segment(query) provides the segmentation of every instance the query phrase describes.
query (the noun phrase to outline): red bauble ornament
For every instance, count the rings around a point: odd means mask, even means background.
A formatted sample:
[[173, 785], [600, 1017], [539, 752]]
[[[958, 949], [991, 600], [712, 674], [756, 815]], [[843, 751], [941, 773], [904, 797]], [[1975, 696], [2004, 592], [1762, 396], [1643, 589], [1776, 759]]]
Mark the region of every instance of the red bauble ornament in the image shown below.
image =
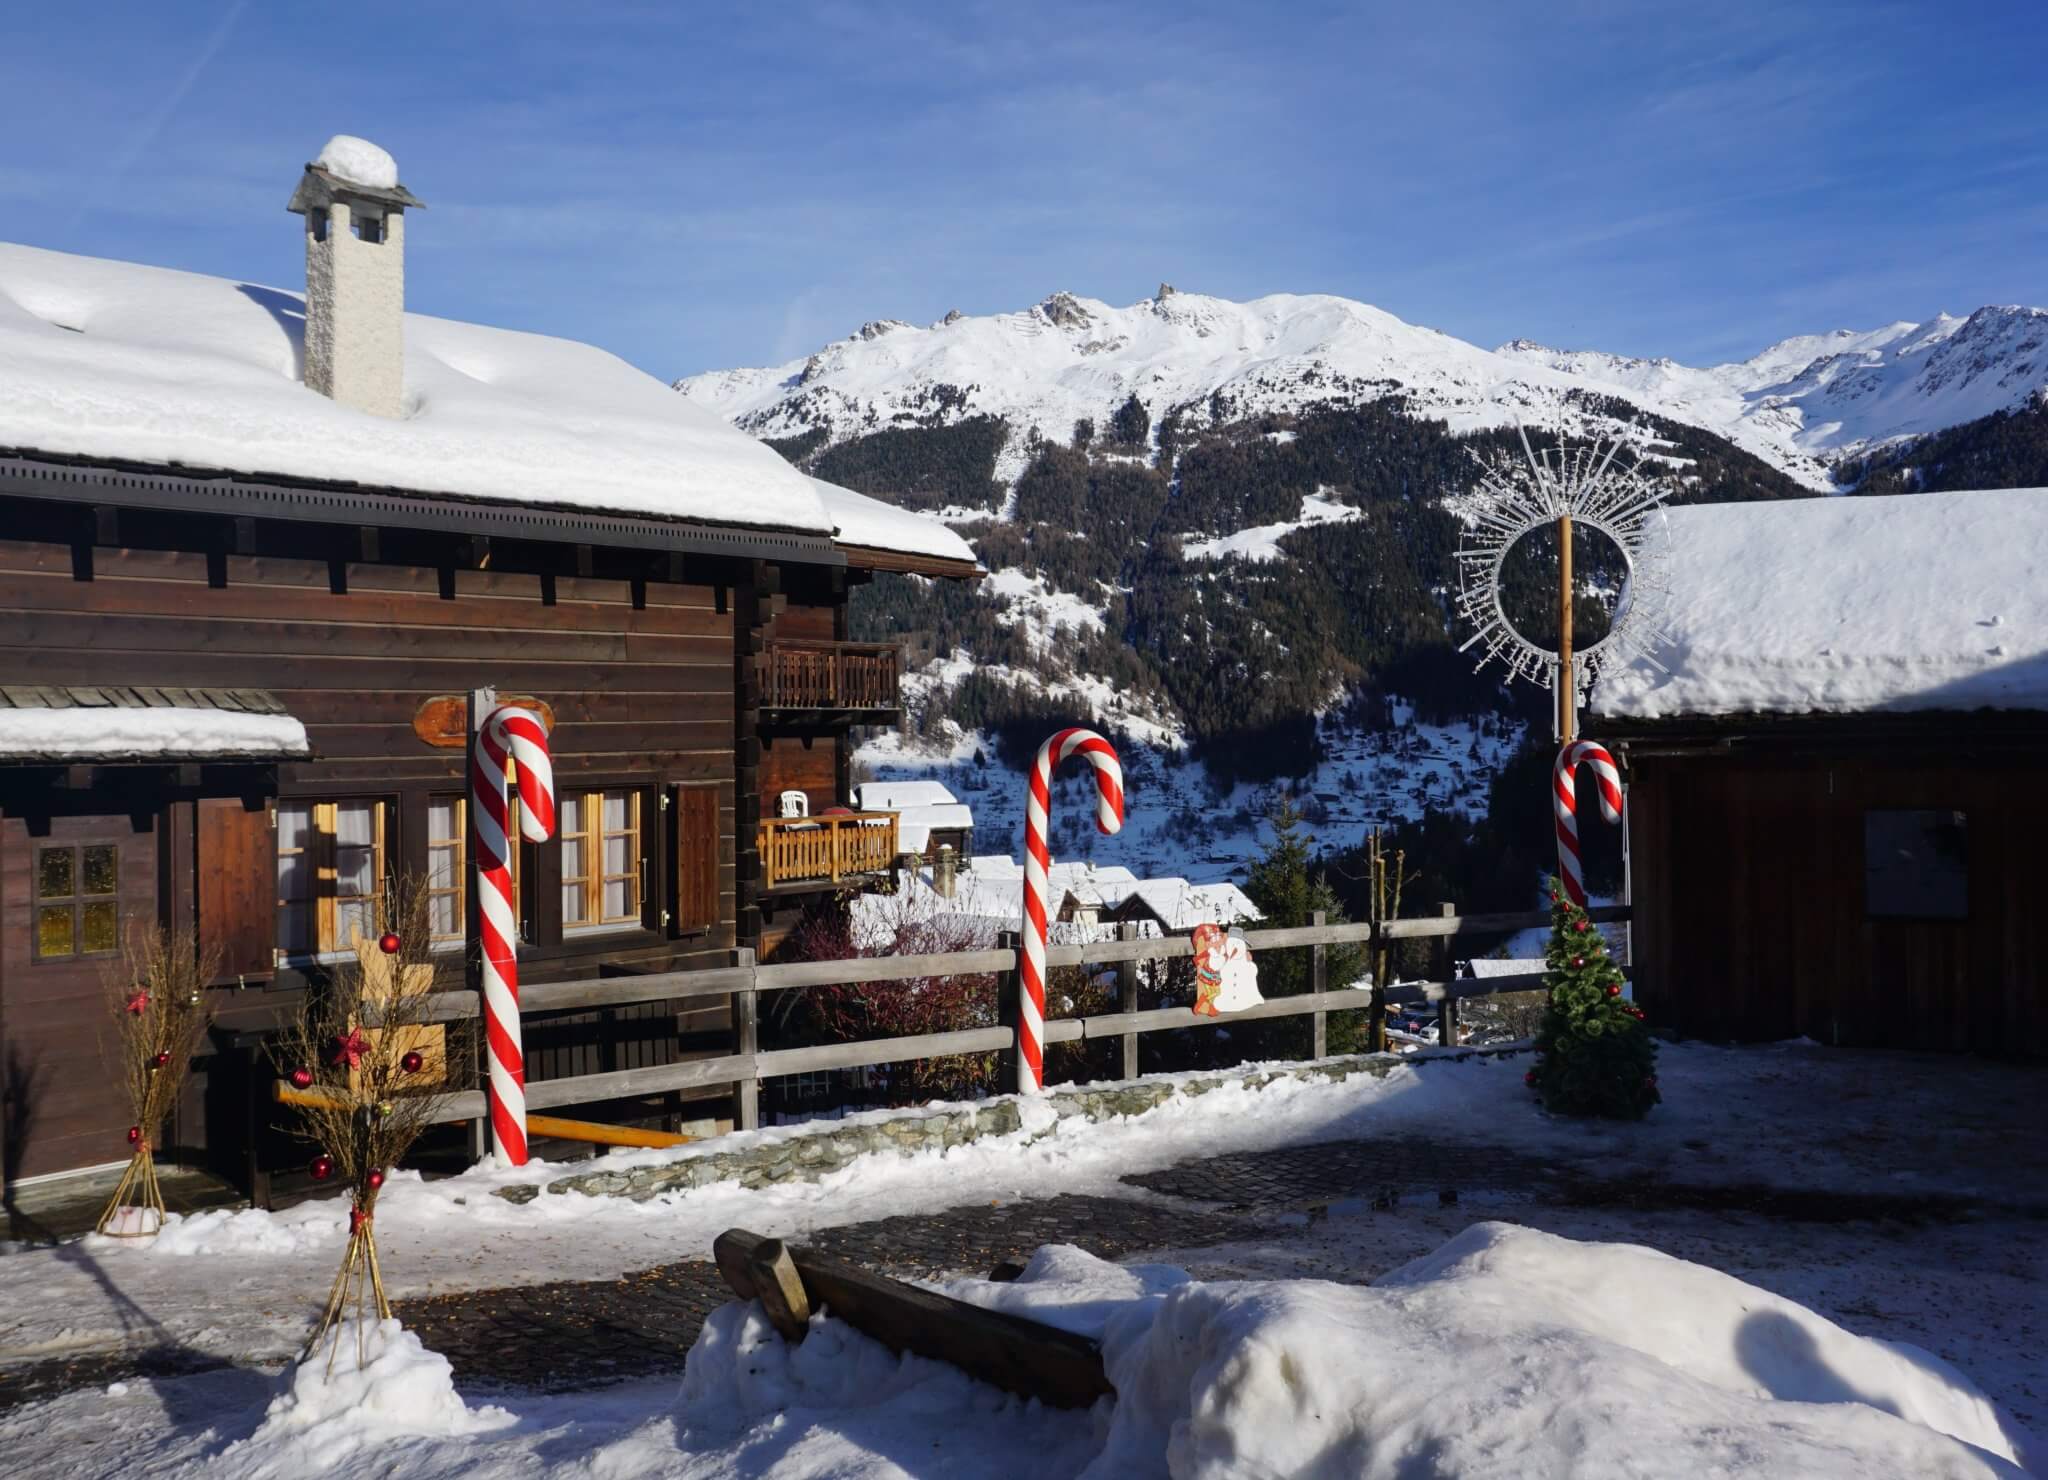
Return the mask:
[[1590, 923], [1586, 920], [1582, 919], [1575, 922], [1574, 928], [1577, 933], [1586, 933], [1590, 928]]
[[416, 1051], [409, 1051], [401, 1058], [401, 1067], [407, 1074], [415, 1074], [420, 1072], [424, 1065], [423, 1055]]
[[1621, 987], [1617, 984], [1610, 983], [1606, 988], [1606, 995], [1611, 998], [1620, 996], [1621, 991]]
[[334, 1161], [330, 1156], [322, 1154], [315, 1157], [309, 1165], [309, 1173], [315, 1181], [324, 1181], [331, 1178], [335, 1169]]
[[1583, 957], [1574, 957], [1571, 964], [1575, 968], [1579, 968], [1583, 967], [1585, 963]]
[[372, 1190], [380, 1189], [385, 1180], [385, 1173], [379, 1169], [373, 1169], [366, 1176], [366, 1185]]
[[288, 1077], [289, 1081], [294, 1088], [304, 1090], [310, 1087], [314, 1081], [314, 1075], [310, 1069], [300, 1066], [290, 1070]]
[[400, 950], [401, 940], [398, 934], [386, 931], [378, 940], [379, 949], [386, 955], [394, 955]]
[[1525, 1085], [1532, 1087], [1536, 1084], [1537, 1077], [1536, 1073], [1533, 1069], [1525, 1073]]
[[127, 1139], [131, 1145], [139, 1145], [142, 1139], [142, 1130], [138, 1124], [130, 1127], [127, 1133]]
[[158, 1068], [168, 1066], [171, 1061], [171, 1053], [167, 1050], [159, 1052], [154, 1058], [153, 1065]]

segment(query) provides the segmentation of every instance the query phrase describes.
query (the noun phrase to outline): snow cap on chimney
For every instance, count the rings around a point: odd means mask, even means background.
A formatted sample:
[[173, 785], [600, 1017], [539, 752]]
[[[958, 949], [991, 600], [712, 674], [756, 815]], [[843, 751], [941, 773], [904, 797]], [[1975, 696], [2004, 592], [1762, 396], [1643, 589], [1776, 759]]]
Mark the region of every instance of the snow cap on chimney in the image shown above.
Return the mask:
[[404, 211], [424, 205], [399, 183], [397, 165], [390, 154], [364, 138], [336, 134], [307, 167], [287, 209], [305, 217], [307, 266], [304, 377], [307, 386], [361, 412], [395, 418], [403, 414]]

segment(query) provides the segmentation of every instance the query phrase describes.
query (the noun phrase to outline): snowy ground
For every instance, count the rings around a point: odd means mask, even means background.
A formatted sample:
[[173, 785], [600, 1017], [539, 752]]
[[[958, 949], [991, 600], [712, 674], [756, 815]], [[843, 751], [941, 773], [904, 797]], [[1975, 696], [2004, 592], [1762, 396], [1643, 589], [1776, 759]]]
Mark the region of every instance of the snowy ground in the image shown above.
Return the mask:
[[[1124, 865], [1145, 878], [1171, 874], [1198, 882], [1239, 881], [1272, 841], [1268, 819], [1284, 797], [1303, 813], [1302, 831], [1317, 847], [1340, 848], [1358, 845], [1369, 829], [1419, 817], [1425, 806], [1477, 819], [1485, 814], [1491, 779], [1520, 742], [1521, 727], [1505, 721], [1437, 726], [1416, 722], [1410, 706], [1396, 702], [1390, 732], [1325, 727], [1326, 758], [1297, 783], [1239, 784], [1220, 795], [1200, 763], [1167, 764], [1161, 752], [1126, 746], [1127, 818], [1123, 832], [1106, 838], [1093, 829], [1092, 781], [1083, 773], [1061, 774], [1052, 815], [1054, 857]], [[964, 733], [942, 751], [913, 752], [892, 732], [864, 744], [855, 757], [872, 780], [940, 780], [974, 811], [974, 852], [1021, 856], [1025, 791], [1018, 775], [993, 761], [993, 748], [978, 735]], [[989, 763], [973, 763], [978, 751]]]
[[[388, 1189], [378, 1220], [394, 1294], [607, 1274], [705, 1253], [712, 1235], [735, 1222], [777, 1234], [892, 1214], [1070, 1191], [1141, 1197], [1121, 1174], [1233, 1150], [1369, 1137], [1412, 1144], [1423, 1189], [1433, 1145], [1461, 1141], [1526, 1149], [1612, 1177], [1983, 1200], [1970, 1221], [1817, 1223], [1669, 1208], [1569, 1207], [1506, 1194], [1279, 1212], [1268, 1236], [1248, 1244], [1165, 1255], [1200, 1278], [1371, 1280], [1481, 1221], [1501, 1220], [1574, 1237], [1640, 1243], [1713, 1267], [1813, 1309], [1857, 1334], [1911, 1342], [1956, 1365], [2018, 1424], [2039, 1429], [2047, 1416], [2048, 1156], [2029, 1109], [2042, 1103], [2040, 1071], [1923, 1056], [1847, 1053], [1800, 1044], [1764, 1049], [1666, 1048], [1659, 1072], [1668, 1102], [1639, 1126], [1547, 1121], [1527, 1105], [1519, 1061], [1406, 1065], [1385, 1080], [1214, 1092], [1131, 1120], [960, 1148], [942, 1157], [873, 1159], [819, 1183], [750, 1193], [717, 1187], [645, 1204], [549, 1195], [521, 1207], [487, 1195], [511, 1174], [482, 1172], [430, 1185], [402, 1177]], [[586, 1475], [1074, 1475], [1108, 1441], [1102, 1418], [1041, 1415], [944, 1374], [894, 1365], [881, 1389], [832, 1393], [821, 1374], [803, 1379], [810, 1409], [776, 1422], [744, 1404], [713, 1424], [711, 1399], [648, 1383], [572, 1398], [492, 1397], [517, 1416], [464, 1442], [391, 1440], [388, 1474], [567, 1473]], [[10, 1294], [0, 1336], [5, 1357], [170, 1340], [246, 1362], [289, 1352], [341, 1250], [342, 1217], [329, 1205], [278, 1213], [211, 1214], [183, 1221], [153, 1247], [90, 1238], [55, 1249], [12, 1249], [1, 1264]], [[166, 1472], [293, 1473], [360, 1444], [315, 1425], [276, 1453], [237, 1443], [258, 1431], [279, 1381], [247, 1370], [77, 1392], [0, 1418], [0, 1471], [108, 1475], [135, 1473], [133, 1441], [146, 1435]], [[1560, 1346], [1532, 1336], [1536, 1351], [1570, 1362], [1583, 1333]], [[1905, 1464], [1862, 1474], [1944, 1472]]]

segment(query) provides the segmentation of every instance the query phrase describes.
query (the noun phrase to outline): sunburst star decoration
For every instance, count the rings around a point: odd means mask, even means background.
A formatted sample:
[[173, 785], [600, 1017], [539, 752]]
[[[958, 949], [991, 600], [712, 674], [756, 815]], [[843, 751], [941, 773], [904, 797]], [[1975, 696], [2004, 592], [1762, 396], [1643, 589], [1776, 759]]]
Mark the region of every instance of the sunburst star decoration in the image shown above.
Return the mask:
[[1535, 452], [1518, 424], [1524, 457], [1498, 456], [1483, 464], [1477, 487], [1453, 505], [1463, 524], [1459, 551], [1457, 608], [1474, 633], [1458, 650], [1481, 649], [1476, 667], [1498, 658], [1512, 678], [1522, 678], [1556, 692], [1560, 685], [1560, 653], [1530, 641], [1511, 623], [1503, 603], [1503, 568], [1513, 546], [1526, 535], [1555, 526], [1564, 517], [1604, 534], [1619, 551], [1628, 571], [1623, 591], [1605, 636], [1572, 652], [1572, 702], [1574, 709], [1603, 670], [1641, 658], [1663, 672], [1653, 653], [1671, 639], [1664, 622], [1669, 598], [1664, 568], [1665, 542], [1647, 539], [1648, 525], [1663, 510], [1664, 492], [1636, 463], [1623, 469], [1615, 460], [1625, 441], [1619, 437], [1603, 449], [1600, 443]]

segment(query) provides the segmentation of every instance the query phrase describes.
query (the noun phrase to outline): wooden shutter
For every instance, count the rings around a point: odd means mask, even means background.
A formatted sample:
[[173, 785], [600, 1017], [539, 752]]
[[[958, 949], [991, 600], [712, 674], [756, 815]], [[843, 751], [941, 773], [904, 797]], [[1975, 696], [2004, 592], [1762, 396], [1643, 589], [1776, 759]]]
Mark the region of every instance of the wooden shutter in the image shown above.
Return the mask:
[[267, 805], [248, 810], [236, 798], [201, 798], [196, 805], [195, 839], [198, 917], [197, 923], [202, 949], [218, 952], [217, 981], [230, 981], [243, 977], [268, 977], [274, 973], [277, 881], [271, 814]]
[[676, 884], [675, 931], [685, 933], [709, 930], [721, 922], [719, 875], [720, 842], [719, 791], [715, 786], [685, 786], [674, 790]]

